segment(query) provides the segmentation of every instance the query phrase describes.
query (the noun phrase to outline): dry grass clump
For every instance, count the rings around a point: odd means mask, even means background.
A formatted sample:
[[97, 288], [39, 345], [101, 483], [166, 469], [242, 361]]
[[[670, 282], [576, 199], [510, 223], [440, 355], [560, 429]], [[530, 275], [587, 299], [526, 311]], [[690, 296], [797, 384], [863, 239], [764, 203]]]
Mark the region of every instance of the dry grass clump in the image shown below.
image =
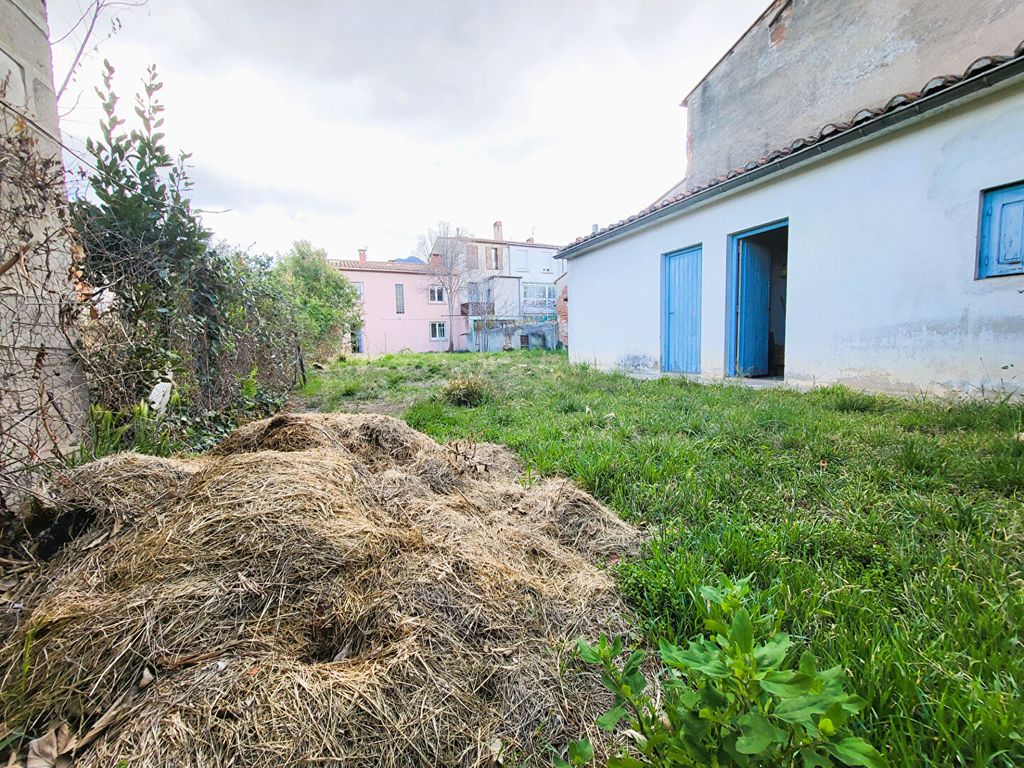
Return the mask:
[[440, 392], [442, 398], [452, 405], [463, 407], [477, 407], [486, 401], [490, 395], [490, 390], [486, 380], [480, 376], [471, 375], [463, 378], [451, 379], [442, 386]]
[[504, 449], [467, 445], [441, 446], [397, 420], [377, 415], [304, 414], [279, 417], [238, 429], [211, 456], [191, 462], [122, 455], [81, 467], [58, 494], [65, 508], [90, 517], [39, 578], [21, 589], [18, 626], [1, 648], [4, 739], [24, 755], [30, 738], [34, 749], [72, 754], [75, 766], [306, 766], [483, 765], [546, 762], [545, 749], [582, 735], [607, 703], [593, 674], [568, 662], [574, 638], [623, 629], [623, 608], [600, 562], [637, 546], [637, 532], [566, 481], [546, 481], [525, 489], [516, 480], [517, 463]]

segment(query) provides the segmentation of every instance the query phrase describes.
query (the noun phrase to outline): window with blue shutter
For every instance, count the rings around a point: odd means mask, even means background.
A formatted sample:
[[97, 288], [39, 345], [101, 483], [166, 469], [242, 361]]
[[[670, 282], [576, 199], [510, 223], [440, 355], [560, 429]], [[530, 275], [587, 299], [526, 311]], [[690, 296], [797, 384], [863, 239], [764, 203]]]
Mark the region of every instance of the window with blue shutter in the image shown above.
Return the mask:
[[978, 279], [1007, 275], [1024, 274], [1024, 183], [983, 192]]

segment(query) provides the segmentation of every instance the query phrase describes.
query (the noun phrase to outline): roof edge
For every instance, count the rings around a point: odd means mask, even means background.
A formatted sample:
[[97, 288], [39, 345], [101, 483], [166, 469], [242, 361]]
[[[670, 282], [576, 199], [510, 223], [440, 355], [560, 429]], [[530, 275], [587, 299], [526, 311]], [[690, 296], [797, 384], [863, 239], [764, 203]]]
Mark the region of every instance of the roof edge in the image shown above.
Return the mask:
[[965, 98], [993, 87], [1013, 85], [1015, 80], [1024, 81], [1024, 44], [1016, 57], [907, 103], [891, 111], [882, 112], [865, 121], [720, 182], [684, 195], [680, 199], [608, 227], [603, 231], [566, 246], [555, 257], [572, 259], [621, 236], [654, 224], [714, 198], [797, 166], [803, 166], [848, 146], [865, 143], [881, 133], [893, 130], [905, 123], [922, 119]]

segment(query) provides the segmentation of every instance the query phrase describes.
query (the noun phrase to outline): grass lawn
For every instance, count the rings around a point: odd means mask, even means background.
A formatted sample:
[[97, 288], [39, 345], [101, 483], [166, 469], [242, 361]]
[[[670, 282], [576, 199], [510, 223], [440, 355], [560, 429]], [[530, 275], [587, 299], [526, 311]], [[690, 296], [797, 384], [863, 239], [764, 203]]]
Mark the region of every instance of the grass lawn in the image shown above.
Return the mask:
[[[870, 702], [864, 718], [870, 740], [898, 766], [1024, 766], [1024, 590], [1024, 440], [1024, 408], [1020, 405], [905, 401], [828, 388], [806, 393], [691, 384], [677, 378], [644, 381], [570, 365], [563, 354], [518, 352], [469, 355], [401, 355], [338, 364], [314, 376], [305, 391], [313, 406], [324, 410], [386, 410], [440, 440], [463, 439], [504, 443], [519, 453], [531, 475], [567, 475], [630, 521], [651, 526], [653, 541], [643, 557], [617, 566], [619, 580], [648, 636], [683, 641], [702, 629], [690, 593], [698, 584], [753, 574], [760, 607], [783, 611], [785, 630], [803, 639], [823, 661], [849, 670], [850, 687]], [[491, 397], [479, 407], [453, 407], [436, 394], [446, 379], [479, 373], [490, 383]]]

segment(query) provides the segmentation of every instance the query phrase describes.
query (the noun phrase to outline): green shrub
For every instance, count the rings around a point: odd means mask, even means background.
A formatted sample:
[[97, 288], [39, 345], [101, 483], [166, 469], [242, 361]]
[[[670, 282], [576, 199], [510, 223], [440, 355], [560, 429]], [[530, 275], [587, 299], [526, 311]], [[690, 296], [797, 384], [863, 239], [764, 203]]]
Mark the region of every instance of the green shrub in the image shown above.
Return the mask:
[[[644, 674], [645, 651], [631, 650], [620, 670], [617, 660], [623, 651], [622, 640], [602, 637], [596, 646], [580, 640], [578, 648], [582, 660], [601, 667], [602, 682], [615, 696], [613, 708], [596, 720], [599, 728], [612, 732], [624, 721], [633, 742], [608, 760], [608, 768], [672, 768], [688, 766], [826, 767], [837, 764], [875, 768], [887, 765], [883, 757], [869, 742], [847, 733], [849, 720], [867, 704], [863, 699], [844, 690], [844, 671], [839, 667], [819, 671], [814, 655], [806, 650], [794, 666], [791, 637], [779, 631], [779, 614], [753, 615], [745, 604], [748, 578], [734, 583], [726, 580], [723, 588], [702, 587], [699, 592], [706, 599], [704, 624], [710, 635], [693, 639], [685, 650], [663, 640], [659, 645], [662, 668], [657, 674], [660, 691], [652, 691]], [[567, 762], [558, 757], [556, 766], [587, 765], [593, 753], [587, 740], [570, 745]]]
[[463, 407], [475, 407], [481, 405], [489, 398], [489, 387], [482, 377], [472, 375], [462, 378], [451, 379], [444, 384], [441, 390], [441, 397], [451, 405]]

